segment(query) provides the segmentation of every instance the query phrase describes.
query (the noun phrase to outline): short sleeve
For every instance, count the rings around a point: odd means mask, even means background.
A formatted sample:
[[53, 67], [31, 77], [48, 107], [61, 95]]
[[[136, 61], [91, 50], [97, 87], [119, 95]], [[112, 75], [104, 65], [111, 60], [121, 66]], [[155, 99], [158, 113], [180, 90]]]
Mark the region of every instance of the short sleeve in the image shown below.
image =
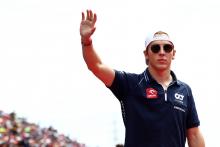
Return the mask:
[[200, 123], [197, 112], [195, 102], [193, 97], [192, 92], [190, 87], [186, 88], [188, 89], [188, 106], [187, 121], [187, 129], [195, 127], [197, 127], [201, 124]]
[[111, 86], [109, 87], [108, 87], [116, 97], [119, 100], [123, 100], [125, 97], [128, 90], [126, 89], [128, 89], [127, 78], [127, 74], [124, 72], [115, 70], [115, 77]]

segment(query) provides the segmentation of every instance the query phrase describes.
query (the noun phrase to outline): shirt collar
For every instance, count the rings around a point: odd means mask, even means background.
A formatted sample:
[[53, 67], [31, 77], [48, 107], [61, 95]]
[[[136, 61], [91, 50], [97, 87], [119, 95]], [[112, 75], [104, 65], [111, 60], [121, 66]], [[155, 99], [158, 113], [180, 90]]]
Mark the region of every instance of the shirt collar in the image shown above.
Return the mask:
[[[144, 71], [144, 75], [143, 73], [144, 77], [144, 78], [146, 82], [151, 82], [149, 83], [153, 82], [156, 82], [157, 84], [157, 82], [151, 75], [148, 68]], [[173, 79], [173, 82], [178, 84], [179, 85], [180, 84], [179, 81], [178, 81], [176, 76], [174, 72], [171, 70], [170, 73]]]

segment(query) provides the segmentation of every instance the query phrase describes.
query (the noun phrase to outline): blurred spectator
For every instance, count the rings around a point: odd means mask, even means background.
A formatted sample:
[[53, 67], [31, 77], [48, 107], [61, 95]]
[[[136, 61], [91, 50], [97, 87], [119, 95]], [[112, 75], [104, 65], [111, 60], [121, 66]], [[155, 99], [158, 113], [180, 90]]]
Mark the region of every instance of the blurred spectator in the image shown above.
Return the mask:
[[71, 139], [63, 134], [59, 134], [58, 131], [51, 126], [47, 128], [40, 128], [40, 126], [33, 123], [30, 123], [26, 121], [26, 119], [17, 117], [15, 112], [8, 114], [0, 110], [0, 147], [85, 147], [85, 144], [78, 143], [77, 141]]

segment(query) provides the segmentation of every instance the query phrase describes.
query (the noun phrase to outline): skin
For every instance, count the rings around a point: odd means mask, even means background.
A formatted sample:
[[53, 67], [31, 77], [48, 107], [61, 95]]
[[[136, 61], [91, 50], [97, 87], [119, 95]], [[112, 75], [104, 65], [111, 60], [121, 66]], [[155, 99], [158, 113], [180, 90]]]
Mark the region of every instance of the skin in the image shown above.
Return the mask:
[[[101, 59], [97, 53], [96, 52], [91, 41], [91, 37], [92, 35], [95, 31], [96, 30], [95, 25], [97, 18], [96, 14], [91, 11], [92, 10], [87, 10], [85, 15], [82, 11], [82, 18], [80, 26], [80, 32], [82, 44], [82, 51], [84, 60], [87, 65], [88, 69], [99, 79], [107, 86], [110, 87], [115, 77], [115, 71], [111, 68], [103, 63]], [[146, 49], [144, 52], [145, 59], [149, 61], [148, 63], [148, 67], [151, 74], [155, 80], [159, 83], [165, 88], [167, 87], [172, 80], [172, 78], [170, 74], [170, 67], [173, 59], [174, 59], [176, 51], [174, 49], [171, 53], [166, 53], [162, 50], [161, 49], [159, 53], [154, 53], [149, 49]], [[205, 147], [204, 139], [203, 138], [198, 127], [194, 127], [196, 128], [191, 128], [187, 130], [187, 135], [188, 143], [189, 147]], [[171, 43], [167, 41], [163, 41], [159, 40], [160, 41], [153, 41], [149, 46], [149, 47], [154, 44], [160, 44], [162, 47], [162, 44]]]
[[175, 56], [176, 50], [173, 49], [170, 53], [166, 53], [163, 49], [160, 49], [159, 53], [153, 53], [150, 48], [151, 48], [152, 45], [159, 44], [161, 47], [162, 48], [164, 44], [169, 44], [173, 45], [168, 41], [162, 40], [156, 40], [158, 41], [153, 41], [144, 52], [145, 59], [148, 60], [148, 65], [149, 71], [155, 80], [159, 83], [165, 88], [167, 87], [172, 80], [172, 78], [170, 74], [170, 69], [172, 61], [173, 60]]
[[[93, 72], [93, 74], [103, 82], [106, 86], [110, 87], [114, 79], [115, 75], [115, 71], [111, 68], [104, 64], [101, 59], [96, 52], [92, 44], [89, 46], [82, 46], [83, 56], [89, 70]], [[88, 41], [91, 40], [91, 35], [94, 33], [95, 29], [95, 23], [97, 19], [96, 14], [92, 14], [94, 13], [90, 10], [87, 10], [87, 16], [86, 18], [84, 13], [82, 13], [82, 20], [80, 26], [80, 30], [81, 40], [86, 42], [90, 42]]]

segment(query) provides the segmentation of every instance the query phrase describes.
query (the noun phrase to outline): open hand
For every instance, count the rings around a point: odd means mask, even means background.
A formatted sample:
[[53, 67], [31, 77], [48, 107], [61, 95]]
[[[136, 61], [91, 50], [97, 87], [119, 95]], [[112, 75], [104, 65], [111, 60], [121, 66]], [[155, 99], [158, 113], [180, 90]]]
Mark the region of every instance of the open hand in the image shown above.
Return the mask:
[[82, 40], [89, 40], [91, 36], [94, 32], [96, 28], [95, 29], [95, 25], [97, 18], [96, 14], [91, 11], [92, 10], [87, 10], [87, 14], [85, 19], [85, 15], [82, 11], [82, 18], [80, 26], [80, 33]]

